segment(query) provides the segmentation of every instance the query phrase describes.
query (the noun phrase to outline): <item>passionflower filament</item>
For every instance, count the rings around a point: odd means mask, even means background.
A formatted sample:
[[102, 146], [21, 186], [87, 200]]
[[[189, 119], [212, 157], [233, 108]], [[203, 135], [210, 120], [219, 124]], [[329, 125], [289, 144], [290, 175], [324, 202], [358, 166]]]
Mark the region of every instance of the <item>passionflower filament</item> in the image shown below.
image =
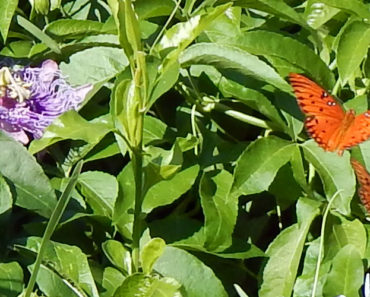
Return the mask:
[[47, 60], [42, 63], [40, 67], [22, 67], [18, 65], [4, 66], [0, 68], [0, 129], [1, 129], [22, 143], [27, 144], [30, 136], [36, 139], [42, 137], [44, 131], [53, 121], [57, 117], [67, 111], [72, 109], [76, 110], [81, 104], [92, 87], [91, 85], [86, 85], [76, 88], [72, 88], [66, 81], [59, 69], [57, 63], [52, 60]]

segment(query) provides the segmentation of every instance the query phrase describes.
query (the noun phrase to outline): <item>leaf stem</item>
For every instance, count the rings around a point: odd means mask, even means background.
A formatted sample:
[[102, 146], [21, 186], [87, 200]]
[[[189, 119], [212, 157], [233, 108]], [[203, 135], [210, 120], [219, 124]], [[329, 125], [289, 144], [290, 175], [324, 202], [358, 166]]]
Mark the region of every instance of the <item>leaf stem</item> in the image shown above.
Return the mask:
[[338, 190], [329, 201], [325, 210], [323, 217], [321, 228], [320, 241], [319, 250], [314, 279], [313, 287], [311, 297], [315, 297], [316, 293], [319, 275], [319, 273], [321, 262], [323, 255], [324, 238], [325, 234], [325, 229], [327, 217], [330, 209], [331, 205], [336, 197], [338, 196], [341, 191], [342, 190]]
[[180, 6], [181, 0], [176, 1], [178, 2], [175, 1], [176, 4], [173, 10], [167, 20], [165, 24], [158, 35], [157, 36], [150, 49], [149, 54], [150, 55], [151, 55], [153, 51], [155, 46], [158, 42], [159, 40], [162, 36], [167, 27], [170, 23], [175, 15], [177, 10], [178, 10], [179, 6]]
[[43, 237], [41, 241], [40, 247], [36, 259], [31, 275], [30, 279], [28, 283], [24, 297], [30, 297], [33, 290], [43, 257], [47, 244], [55, 230], [66, 207], [70, 199], [72, 190], [73, 190], [76, 184], [83, 165], [83, 161], [82, 160], [78, 162], [66, 187], [57, 203], [48, 223]]

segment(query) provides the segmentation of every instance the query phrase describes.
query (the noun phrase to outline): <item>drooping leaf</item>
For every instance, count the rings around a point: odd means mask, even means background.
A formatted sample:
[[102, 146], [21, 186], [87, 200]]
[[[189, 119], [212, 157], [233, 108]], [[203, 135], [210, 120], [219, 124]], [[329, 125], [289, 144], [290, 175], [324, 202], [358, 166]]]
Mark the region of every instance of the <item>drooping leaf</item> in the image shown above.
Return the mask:
[[315, 81], [328, 89], [332, 89], [334, 82], [334, 76], [332, 72], [329, 68], [313, 50], [295, 39], [269, 31], [258, 30], [244, 33], [235, 41], [238, 46], [252, 54], [267, 56], [276, 56], [282, 58], [292, 64], [301, 68], [312, 77]]
[[366, 23], [358, 21], [354, 21], [346, 27], [340, 38], [337, 51], [337, 59], [338, 69], [342, 84], [345, 84], [354, 72], [359, 67], [361, 62], [365, 59], [368, 49], [370, 42], [370, 25]]
[[200, 64], [212, 65], [218, 68], [232, 69], [246, 75], [262, 81], [265, 81], [278, 88], [284, 91], [290, 91], [290, 87], [287, 82], [282, 79], [275, 71], [273, 68], [261, 60], [236, 46], [223, 44], [199, 43], [194, 45], [193, 45], [186, 49], [180, 58], [180, 62], [184, 67], [189, 65]]
[[[85, 291], [89, 297], [99, 297], [98, 292], [87, 260], [87, 256], [78, 247], [49, 241], [44, 256], [44, 260], [47, 265], [42, 265], [37, 278], [37, 282], [42, 291], [47, 295], [51, 296], [55, 292], [61, 291], [67, 294], [62, 296], [74, 296], [74, 291]], [[34, 252], [38, 251], [40, 243], [40, 239], [35, 237], [28, 238], [26, 248]]]
[[205, 245], [208, 250], [221, 251], [230, 246], [232, 242], [232, 235], [236, 221], [238, 204], [238, 196], [231, 194], [231, 189], [233, 178], [229, 172], [224, 170], [219, 172], [208, 172], [203, 174], [200, 183], [200, 192], [201, 202], [205, 218], [205, 230], [206, 240]]
[[88, 83], [95, 83], [108, 81], [110, 79], [120, 72], [124, 70], [128, 64], [127, 58], [121, 50], [117, 48], [99, 46], [80, 51], [70, 56], [69, 63], [61, 62], [60, 67], [61, 71], [66, 75], [68, 75], [69, 82], [74, 85], [82, 85]]
[[257, 140], [249, 145], [240, 157], [235, 168], [234, 177], [233, 190], [246, 195], [260, 192], [268, 189], [277, 172], [283, 165], [289, 161], [294, 151], [294, 146], [289, 142], [279, 138], [271, 136]]
[[321, 178], [327, 198], [330, 199], [337, 193], [337, 195], [332, 205], [336, 209], [340, 212], [345, 215], [350, 213], [350, 202], [355, 190], [355, 178], [349, 162], [349, 155], [346, 151], [343, 156], [339, 156], [335, 153], [326, 152], [321, 148], [312, 140], [306, 142], [302, 145], [305, 158], [314, 166]]
[[297, 212], [300, 218], [299, 223], [294, 224], [283, 230], [274, 240], [269, 246], [266, 252], [269, 257], [269, 259], [264, 269], [263, 276], [263, 282], [258, 295], [262, 297], [282, 296], [287, 297], [291, 296], [300, 259], [302, 255], [303, 248], [308, 231], [312, 221], [319, 212], [318, 206], [319, 204], [315, 201], [302, 198], [297, 202]]
[[56, 197], [54, 192], [47, 177], [40, 166], [32, 156], [27, 151], [22, 145], [3, 133], [0, 133], [0, 148], [1, 152], [0, 159], [0, 173], [14, 186], [16, 191], [15, 204], [21, 207], [34, 211], [43, 216], [48, 217], [50, 216], [56, 204]]
[[346, 296], [358, 296], [358, 292], [363, 282], [364, 278], [364, 269], [361, 257], [358, 252], [356, 248], [350, 244], [348, 244], [341, 249], [338, 253], [333, 260], [333, 264], [331, 269], [326, 280], [323, 290], [324, 296], [335, 296], [340, 294]]

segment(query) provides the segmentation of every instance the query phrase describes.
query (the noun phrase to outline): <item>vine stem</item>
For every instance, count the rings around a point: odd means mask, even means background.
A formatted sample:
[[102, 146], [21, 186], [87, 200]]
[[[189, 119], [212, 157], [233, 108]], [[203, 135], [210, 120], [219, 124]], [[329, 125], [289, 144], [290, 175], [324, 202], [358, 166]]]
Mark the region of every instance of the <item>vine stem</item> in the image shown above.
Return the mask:
[[313, 287], [311, 297], [315, 297], [318, 282], [319, 274], [320, 267], [322, 258], [323, 258], [323, 253], [324, 241], [326, 222], [327, 218], [331, 205], [335, 199], [341, 191], [342, 190], [338, 190], [329, 201], [324, 213], [321, 228], [320, 241], [319, 250], [314, 279]]
[[72, 190], [73, 190], [76, 184], [83, 165], [83, 161], [82, 160], [78, 162], [66, 187], [58, 201], [56, 206], [54, 210], [51, 215], [50, 219], [45, 230], [36, 259], [31, 275], [30, 279], [27, 286], [24, 297], [30, 297], [33, 290], [43, 257], [47, 244], [55, 230], [66, 207], [70, 199]]

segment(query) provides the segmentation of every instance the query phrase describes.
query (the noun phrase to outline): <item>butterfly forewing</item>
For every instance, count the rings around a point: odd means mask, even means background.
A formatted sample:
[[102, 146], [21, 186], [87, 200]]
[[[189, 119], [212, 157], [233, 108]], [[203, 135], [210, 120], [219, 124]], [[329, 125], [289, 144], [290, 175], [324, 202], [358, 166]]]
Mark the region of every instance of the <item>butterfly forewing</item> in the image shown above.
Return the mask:
[[309, 79], [302, 75], [294, 73], [290, 73], [289, 78], [290, 82], [293, 88], [299, 105], [303, 113], [304, 113], [308, 116], [318, 116], [318, 115], [327, 117], [328, 119], [332, 118], [340, 121], [345, 117], [345, 113], [340, 104], [328, 93], [321, 87]]
[[370, 137], [370, 111], [364, 113], [358, 116], [352, 110], [345, 112], [340, 104], [328, 93], [321, 87], [314, 82], [302, 75], [294, 73], [289, 74], [290, 82], [294, 90], [299, 107], [306, 116], [305, 127], [312, 138], [323, 148], [328, 151], [337, 151], [340, 156], [345, 149], [352, 147], [366, 140]]
[[370, 176], [366, 169], [361, 163], [354, 159], [351, 159], [351, 163], [356, 175], [359, 182], [360, 186], [358, 193], [359, 196], [368, 213], [370, 213]]
[[[340, 144], [342, 135], [342, 127], [346, 114], [339, 103], [321, 87], [306, 77], [292, 72], [289, 76], [290, 82], [294, 90], [299, 107], [306, 116], [305, 125], [307, 131], [314, 140], [324, 149], [330, 151], [334, 151], [338, 149], [338, 144]], [[338, 154], [342, 154], [340, 150]]]

